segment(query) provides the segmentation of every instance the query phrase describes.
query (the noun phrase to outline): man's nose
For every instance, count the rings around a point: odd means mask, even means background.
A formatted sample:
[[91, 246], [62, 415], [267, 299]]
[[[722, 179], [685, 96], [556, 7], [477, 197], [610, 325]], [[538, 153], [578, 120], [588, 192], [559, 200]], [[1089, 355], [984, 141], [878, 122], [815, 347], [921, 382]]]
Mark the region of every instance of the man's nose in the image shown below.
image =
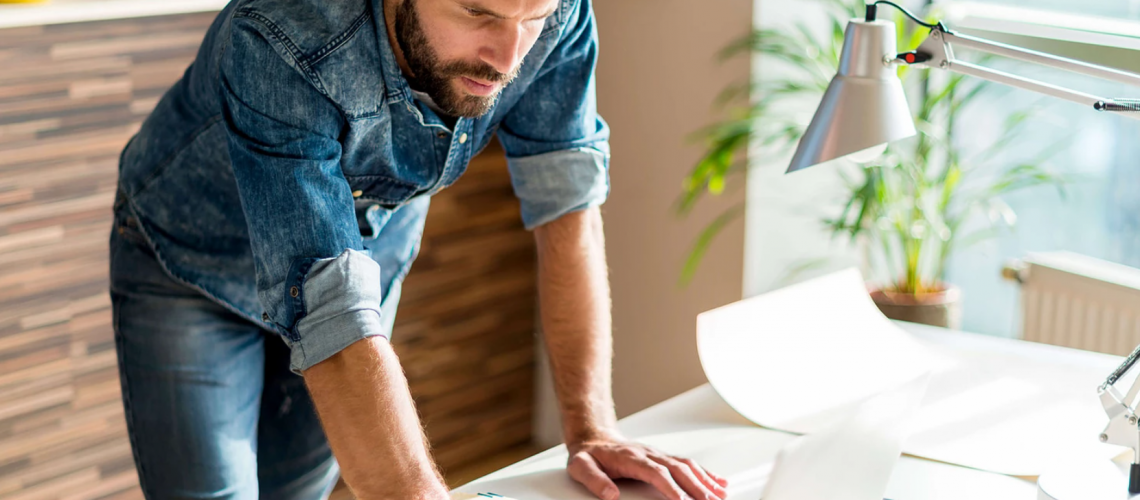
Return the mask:
[[521, 25], [513, 23], [506, 23], [496, 33], [493, 39], [481, 52], [481, 59], [502, 74], [509, 74], [515, 69], [522, 59], [523, 30]]

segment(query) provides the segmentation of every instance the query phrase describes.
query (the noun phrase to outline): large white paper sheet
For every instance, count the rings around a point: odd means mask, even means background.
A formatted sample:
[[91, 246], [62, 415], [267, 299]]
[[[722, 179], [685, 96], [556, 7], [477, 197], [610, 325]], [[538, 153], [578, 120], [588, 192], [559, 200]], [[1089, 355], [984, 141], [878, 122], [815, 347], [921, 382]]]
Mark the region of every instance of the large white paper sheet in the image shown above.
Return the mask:
[[[757, 500], [765, 487], [772, 464], [778, 451], [797, 436], [758, 427], [727, 406], [708, 387], [700, 387], [624, 419], [619, 424], [622, 433], [629, 438], [669, 454], [693, 459], [705, 467], [729, 479], [730, 500]], [[558, 446], [459, 488], [456, 492], [469, 493], [491, 492], [521, 500], [597, 500], [585, 488], [572, 480], [565, 469], [568, 457], [564, 446]], [[630, 480], [618, 480], [622, 500], [660, 500], [662, 496], [647, 484]]]
[[[729, 500], [759, 500], [767, 486], [777, 454], [798, 436], [759, 427], [728, 407], [710, 387], [705, 385], [621, 420], [619, 426], [624, 435], [666, 453], [694, 459], [703, 466], [729, 479]], [[884, 497], [897, 500], [1035, 500], [1037, 487], [1028, 481], [911, 457], [902, 457], [898, 461]], [[572, 480], [566, 472], [567, 453], [563, 446], [558, 446], [458, 488], [456, 494], [494, 493], [521, 500], [596, 500], [586, 489]], [[621, 500], [661, 500], [662, 496], [644, 483], [620, 479]]]
[[860, 272], [850, 269], [701, 314], [697, 321], [699, 357], [711, 385], [730, 406], [758, 425], [799, 433], [812, 433], [823, 429], [850, 410], [851, 404], [931, 370], [932, 379], [904, 452], [912, 455], [1010, 475], [1035, 476], [1056, 460], [1082, 456], [1103, 460], [1120, 453], [1123, 449], [1098, 443], [1097, 437], [1105, 421], [1094, 389], [1114, 367], [1115, 358], [1107, 356], [1080, 366], [1049, 360], [1050, 346], [1034, 346], [1033, 356], [1025, 356], [1022, 349], [1001, 352], [991, 343], [979, 350], [969, 334], [940, 330], [916, 337], [881, 315], [869, 297]]

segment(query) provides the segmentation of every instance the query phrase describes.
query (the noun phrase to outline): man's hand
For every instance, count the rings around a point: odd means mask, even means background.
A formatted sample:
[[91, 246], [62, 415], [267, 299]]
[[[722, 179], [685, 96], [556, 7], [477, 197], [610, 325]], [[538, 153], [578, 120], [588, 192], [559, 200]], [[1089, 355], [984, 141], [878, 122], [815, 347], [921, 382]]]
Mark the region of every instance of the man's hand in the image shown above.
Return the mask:
[[638, 480], [650, 484], [669, 500], [724, 500], [727, 496], [727, 480], [704, 469], [691, 459], [670, 456], [643, 445], [625, 440], [612, 438], [602, 438], [567, 446], [570, 456], [567, 468], [570, 476], [602, 500], [617, 500], [620, 492], [612, 480], [622, 478]]

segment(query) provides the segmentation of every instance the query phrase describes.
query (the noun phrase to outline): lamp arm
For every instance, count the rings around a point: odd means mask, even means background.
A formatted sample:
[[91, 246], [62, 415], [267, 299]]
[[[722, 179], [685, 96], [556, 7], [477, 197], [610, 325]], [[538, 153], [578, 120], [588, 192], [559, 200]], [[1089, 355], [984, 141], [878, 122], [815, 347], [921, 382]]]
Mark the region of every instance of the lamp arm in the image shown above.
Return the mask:
[[1140, 357], [1140, 345], [1132, 352], [1098, 389], [1098, 396], [1109, 421], [1099, 437], [1102, 442], [1131, 448], [1134, 452], [1130, 469], [1128, 490], [1130, 494], [1140, 493], [1140, 418], [1136, 415], [1137, 396], [1140, 391], [1140, 375], [1135, 376], [1126, 394], [1122, 395], [1114, 385], [1121, 378], [1130, 371]]
[[1082, 61], [984, 39], [954, 32], [948, 31], [943, 36], [946, 42], [958, 46], [977, 50], [1030, 63], [1037, 64], [1135, 86], [1140, 86], [1140, 75], [1127, 72]]
[[1096, 107], [1098, 102], [1107, 102], [1109, 99], [1069, 89], [1055, 85], [1023, 77], [973, 64], [960, 61], [955, 61], [946, 67], [949, 71], [981, 78], [990, 81], [1028, 90], [1077, 103]]
[[1115, 384], [1117, 380], [1123, 376], [1140, 358], [1140, 345], [1138, 345], [1123, 361], [1106, 380], [1102, 386], [1105, 387]]
[[949, 30], [940, 24], [931, 29], [930, 35], [911, 53], [900, 54], [892, 61], [917, 66], [941, 69], [972, 76], [999, 83], [1090, 106], [1097, 110], [1123, 114], [1139, 119], [1140, 100], [1105, 98], [955, 59], [952, 47], [962, 47], [1036, 64], [1140, 87], [1140, 75], [1076, 60], [958, 33]]

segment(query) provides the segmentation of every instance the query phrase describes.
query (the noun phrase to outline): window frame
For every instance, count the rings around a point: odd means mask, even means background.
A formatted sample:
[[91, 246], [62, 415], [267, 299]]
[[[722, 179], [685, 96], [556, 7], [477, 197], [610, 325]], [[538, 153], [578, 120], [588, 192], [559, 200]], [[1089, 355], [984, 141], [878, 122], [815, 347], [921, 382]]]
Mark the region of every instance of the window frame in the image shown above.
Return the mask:
[[1140, 52], [1140, 20], [1115, 19], [1106, 17], [1017, 6], [999, 5], [977, 2], [964, 1], [937, 3], [936, 8], [944, 13], [944, 18], [951, 29], [960, 29], [965, 32], [976, 31], [1020, 37], [1024, 37], [1129, 50]]

